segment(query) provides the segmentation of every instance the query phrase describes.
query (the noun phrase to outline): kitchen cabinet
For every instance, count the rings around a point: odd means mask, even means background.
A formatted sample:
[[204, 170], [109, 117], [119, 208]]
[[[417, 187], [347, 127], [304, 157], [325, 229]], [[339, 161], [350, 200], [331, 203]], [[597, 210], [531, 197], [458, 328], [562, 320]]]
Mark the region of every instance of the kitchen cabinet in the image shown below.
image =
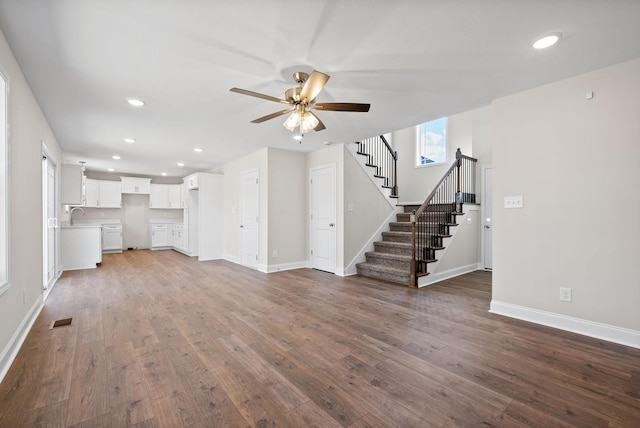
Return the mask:
[[173, 245], [174, 248], [181, 251], [185, 251], [186, 249], [186, 237], [183, 224], [177, 224], [179, 225], [174, 225], [175, 235], [175, 239]]
[[150, 197], [149, 208], [158, 209], [178, 209], [182, 208], [181, 197], [181, 185], [159, 184], [150, 184]]
[[151, 244], [151, 249], [168, 248], [169, 246], [169, 229], [168, 224], [150, 224]]
[[63, 164], [61, 167], [61, 204], [64, 205], [80, 206], [84, 205], [84, 165]]
[[116, 181], [111, 181], [90, 179], [86, 179], [85, 184], [85, 207], [104, 208], [121, 208], [122, 201], [121, 190], [121, 183]]
[[198, 173], [185, 177], [183, 180], [186, 184], [188, 190], [197, 189], [198, 189], [199, 185], [199, 175]]
[[122, 224], [102, 224], [102, 252], [122, 252], [123, 247], [122, 230]]
[[97, 264], [102, 262], [101, 225], [91, 225], [89, 226], [83, 226], [63, 227], [61, 231], [61, 248], [62, 270], [72, 270], [92, 268], [96, 268]]
[[174, 209], [178, 209], [182, 208], [182, 186], [178, 184], [176, 185], [168, 185], [168, 208]]
[[130, 177], [126, 177], [120, 176], [122, 185], [121, 193], [130, 194], [150, 194], [150, 178]]

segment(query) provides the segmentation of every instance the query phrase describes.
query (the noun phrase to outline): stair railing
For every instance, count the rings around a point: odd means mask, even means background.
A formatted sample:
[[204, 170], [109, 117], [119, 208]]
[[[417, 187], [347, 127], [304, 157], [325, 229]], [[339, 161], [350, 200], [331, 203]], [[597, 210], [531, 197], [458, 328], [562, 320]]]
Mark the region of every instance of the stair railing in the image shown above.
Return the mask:
[[398, 193], [397, 178], [397, 162], [398, 156], [397, 152], [393, 150], [386, 139], [382, 134], [378, 136], [371, 137], [358, 142], [358, 153], [364, 155], [368, 156], [367, 165], [376, 168], [374, 176], [384, 179], [383, 187], [391, 189], [391, 197], [397, 197]]
[[414, 287], [418, 287], [418, 278], [427, 274], [427, 264], [435, 260], [436, 251], [444, 248], [442, 241], [445, 236], [449, 234], [449, 227], [455, 223], [456, 214], [462, 214], [462, 203], [475, 203], [476, 187], [476, 169], [477, 159], [463, 155], [458, 147], [456, 154], [456, 159], [419, 208], [411, 216], [410, 220], [412, 224], [412, 246], [411, 275], [410, 282]]

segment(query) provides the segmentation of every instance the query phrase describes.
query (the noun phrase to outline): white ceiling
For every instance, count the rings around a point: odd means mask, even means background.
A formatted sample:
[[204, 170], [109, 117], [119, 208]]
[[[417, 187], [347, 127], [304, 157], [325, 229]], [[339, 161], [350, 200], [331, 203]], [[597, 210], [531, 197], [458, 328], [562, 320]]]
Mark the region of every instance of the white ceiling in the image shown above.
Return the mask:
[[[0, 25], [68, 160], [86, 160], [88, 169], [103, 171], [111, 167], [122, 173], [182, 176], [196, 170], [207, 170], [266, 146], [309, 152], [323, 147], [323, 142], [349, 142], [489, 104], [492, 99], [640, 56], [640, 0], [402, 0], [294, 0], [0, 0]], [[291, 73], [316, 69], [332, 76], [317, 101], [371, 103], [370, 113], [317, 112], [328, 129], [307, 134], [300, 145], [282, 125], [286, 115], [258, 125], [249, 121], [283, 108], [279, 104], [230, 92], [234, 86], [283, 98], [285, 89], [295, 86]], [[536, 51], [529, 46], [535, 37], [555, 30], [564, 33], [561, 42], [546, 51]], [[135, 109], [125, 103], [130, 96], [146, 100], [146, 107]], [[138, 139], [133, 145], [122, 140], [128, 136]], [[194, 153], [194, 146], [204, 148], [203, 154]], [[123, 158], [118, 161], [110, 159], [115, 153]]]

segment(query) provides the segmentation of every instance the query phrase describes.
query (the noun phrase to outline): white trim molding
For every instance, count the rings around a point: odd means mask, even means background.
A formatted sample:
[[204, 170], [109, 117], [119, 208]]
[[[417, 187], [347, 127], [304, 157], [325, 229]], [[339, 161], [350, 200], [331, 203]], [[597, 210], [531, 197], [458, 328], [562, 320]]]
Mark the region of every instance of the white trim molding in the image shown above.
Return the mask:
[[297, 262], [294, 262], [278, 264], [270, 265], [266, 266], [262, 265], [259, 265], [259, 269], [261, 272], [270, 273], [281, 271], [291, 270], [303, 268], [308, 268], [309, 266], [308, 261], [301, 261]]
[[2, 382], [8, 371], [11, 365], [15, 359], [28, 334], [44, 306], [42, 299], [38, 298], [18, 327], [7, 345], [0, 355], [0, 382]]
[[[482, 269], [481, 268], [479, 263], [475, 263], [455, 268], [440, 272], [436, 272], [425, 277], [421, 277], [419, 279], [418, 288], [420, 288], [434, 284], [438, 282], [442, 281], [462, 275]], [[424, 278], [424, 281], [420, 281], [423, 279]]]
[[573, 317], [521, 306], [503, 302], [491, 300], [489, 312], [543, 325], [575, 333], [620, 344], [640, 349], [640, 331], [632, 330]]

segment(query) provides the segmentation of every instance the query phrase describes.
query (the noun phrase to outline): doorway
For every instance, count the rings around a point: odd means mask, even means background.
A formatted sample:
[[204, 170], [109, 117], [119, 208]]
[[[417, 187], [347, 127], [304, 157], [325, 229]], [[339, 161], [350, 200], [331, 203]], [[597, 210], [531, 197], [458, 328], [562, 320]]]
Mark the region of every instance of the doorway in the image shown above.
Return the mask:
[[43, 209], [42, 216], [43, 244], [43, 280], [42, 287], [44, 301], [47, 298], [56, 279], [57, 245], [56, 229], [58, 228], [56, 196], [56, 164], [47, 154], [43, 145], [42, 164], [42, 205]]
[[483, 197], [482, 205], [483, 211], [483, 229], [482, 238], [483, 268], [487, 270], [492, 270], [492, 218], [492, 167], [483, 167], [483, 189], [482, 193]]
[[240, 244], [241, 264], [249, 267], [258, 268], [259, 236], [259, 170], [253, 170], [241, 174], [240, 179]]
[[334, 273], [336, 269], [336, 166], [331, 165], [310, 170], [310, 185], [309, 196], [310, 218], [310, 264], [312, 268]]

